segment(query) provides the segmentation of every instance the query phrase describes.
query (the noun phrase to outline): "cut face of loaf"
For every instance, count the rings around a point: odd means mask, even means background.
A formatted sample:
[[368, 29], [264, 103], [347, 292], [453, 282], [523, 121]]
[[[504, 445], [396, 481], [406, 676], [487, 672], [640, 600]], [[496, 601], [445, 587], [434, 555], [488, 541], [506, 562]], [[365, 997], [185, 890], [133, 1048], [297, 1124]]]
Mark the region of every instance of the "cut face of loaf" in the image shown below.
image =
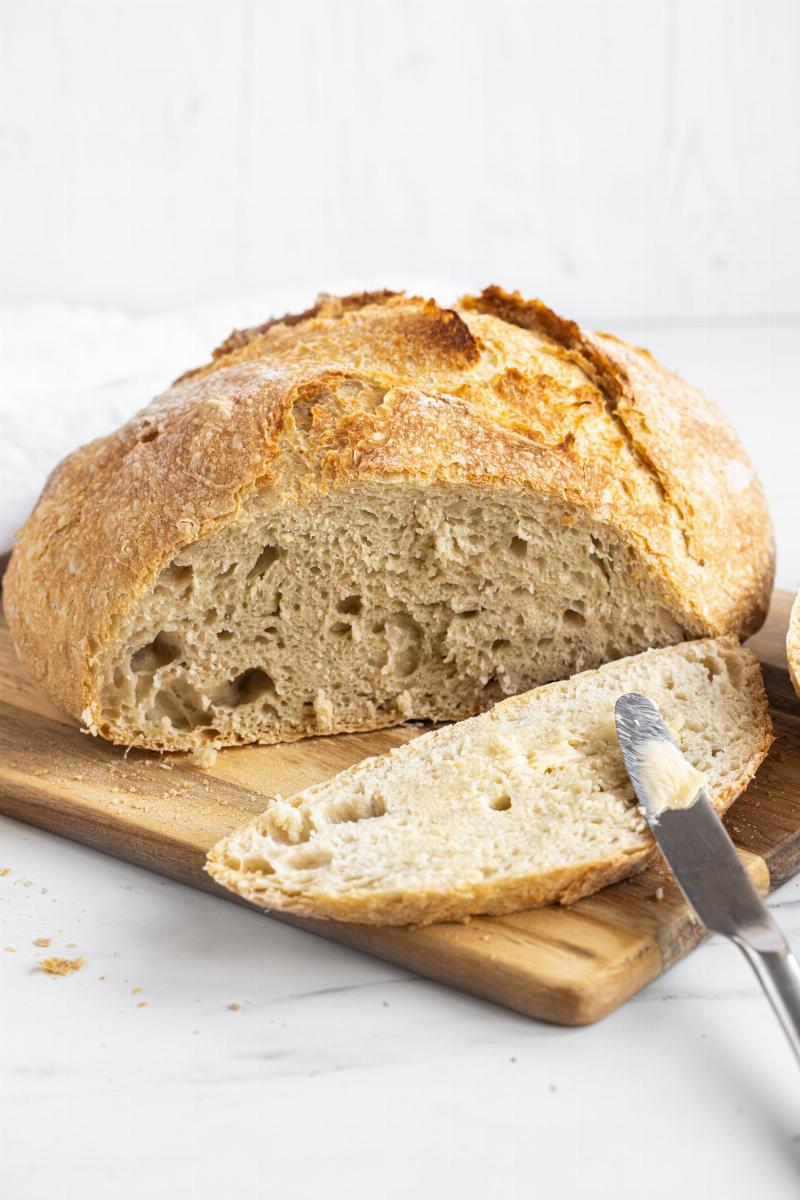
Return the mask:
[[128, 615], [106, 669], [101, 702], [102, 719], [114, 740], [165, 748], [285, 740], [338, 731], [375, 728], [411, 718], [454, 719], [480, 712], [502, 698], [646, 647], [671, 644], [693, 633], [661, 582], [653, 578], [615, 532], [550, 501], [478, 490], [396, 488], [352, 488], [277, 512], [253, 502], [241, 521], [178, 555]]
[[646, 353], [607, 334], [589, 334], [537, 302], [491, 288], [446, 310], [423, 299], [386, 293], [322, 299], [311, 311], [236, 333], [205, 366], [185, 376], [117, 431], [78, 450], [57, 467], [20, 535], [3, 581], [3, 603], [14, 643], [32, 680], [93, 731], [120, 743], [167, 750], [187, 750], [386, 726], [407, 718], [459, 718], [485, 709], [504, 696], [622, 655], [694, 637], [750, 634], [763, 620], [772, 584], [772, 539], [761, 487], [733, 431], [713, 404]]
[[277, 797], [263, 815], [215, 846], [206, 867], [217, 881], [257, 905], [310, 917], [379, 924], [429, 923], [480, 913], [503, 913], [555, 902], [569, 903], [640, 869], [655, 850], [653, 840], [636, 805], [617, 745], [613, 715], [615, 700], [626, 691], [639, 691], [653, 698], [690, 764], [705, 775], [707, 794], [721, 813], [745, 787], [770, 748], [771, 727], [758, 661], [731, 638], [693, 642], [632, 657], [505, 701], [482, 716], [429, 733], [383, 757], [368, 760], [286, 801]]

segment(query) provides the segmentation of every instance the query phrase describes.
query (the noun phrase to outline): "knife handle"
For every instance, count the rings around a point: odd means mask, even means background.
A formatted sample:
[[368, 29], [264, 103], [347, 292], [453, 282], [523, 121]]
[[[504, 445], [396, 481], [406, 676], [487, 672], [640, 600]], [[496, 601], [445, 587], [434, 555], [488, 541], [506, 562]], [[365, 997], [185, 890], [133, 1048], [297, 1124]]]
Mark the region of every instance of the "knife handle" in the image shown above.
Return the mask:
[[733, 939], [744, 954], [757, 976], [783, 1028], [800, 1065], [800, 964], [788, 947], [771, 950], [760, 950], [742, 940]]

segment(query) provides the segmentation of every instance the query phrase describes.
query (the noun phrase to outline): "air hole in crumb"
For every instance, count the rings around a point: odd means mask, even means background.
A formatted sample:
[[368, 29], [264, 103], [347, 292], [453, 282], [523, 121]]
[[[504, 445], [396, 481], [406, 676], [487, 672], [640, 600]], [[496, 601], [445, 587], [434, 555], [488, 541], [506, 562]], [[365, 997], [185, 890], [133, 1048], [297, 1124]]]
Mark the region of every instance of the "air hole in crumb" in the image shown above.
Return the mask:
[[704, 667], [708, 674], [709, 680], [713, 681], [714, 678], [722, 673], [722, 667], [719, 661], [711, 656], [706, 655], [700, 659], [700, 664]]
[[149, 443], [157, 439], [160, 435], [160, 429], [156, 428], [149, 428], [139, 439], [140, 443]]
[[362, 600], [360, 595], [350, 595], [338, 602], [336, 606], [337, 611], [343, 614], [358, 615], [362, 609]]
[[263, 698], [276, 696], [273, 680], [262, 668], [256, 667], [244, 671], [234, 678], [219, 691], [215, 697], [214, 702], [218, 707], [231, 709], [244, 705], [252, 704]]
[[288, 856], [285, 861], [290, 868], [297, 870], [307, 870], [320, 868], [330, 863], [333, 857], [332, 851], [319, 847], [307, 846]]
[[345, 622], [336, 622], [329, 627], [329, 633], [337, 636], [352, 635], [352, 630], [350, 625]]
[[226, 629], [222, 629], [217, 632], [217, 639], [221, 641], [227, 641], [231, 640], [235, 636], [234, 631]]
[[139, 648], [131, 657], [131, 668], [135, 673], [151, 675], [160, 668], [167, 665], [177, 659], [182, 649], [181, 640], [175, 635], [161, 630], [151, 642]]
[[125, 678], [123, 671], [120, 667], [116, 667], [113, 672], [113, 683], [115, 688], [120, 689], [124, 686]]
[[262, 856], [248, 856], [243, 863], [229, 855], [226, 859], [226, 866], [233, 870], [238, 870], [243, 869], [250, 873], [267, 875], [271, 875], [275, 873], [275, 869], [270, 862]]
[[257, 578], [262, 578], [273, 564], [282, 556], [283, 551], [278, 547], [268, 544], [264, 547], [247, 575], [247, 579], [250, 580]]
[[526, 556], [528, 548], [528, 544], [526, 540], [518, 536], [514, 536], [511, 540], [509, 548], [512, 555], [517, 558], [523, 558]]
[[173, 562], [164, 569], [158, 577], [156, 584], [156, 590], [166, 590], [180, 593], [181, 598], [189, 594], [193, 581], [193, 568], [191, 564], [180, 564]]
[[419, 665], [422, 646], [422, 630], [419, 624], [407, 613], [400, 612], [392, 615], [387, 621], [387, 634], [390, 650], [390, 666], [393, 673], [400, 678], [404, 678], [414, 673]]
[[730, 681], [733, 687], [737, 689], [741, 687], [743, 680], [743, 669], [741, 660], [737, 657], [732, 655], [730, 657], [726, 656], [725, 660]]
[[385, 622], [376, 622], [371, 625], [371, 632], [375, 634], [379, 634], [385, 632]]
[[511, 798], [506, 793], [488, 800], [489, 808], [495, 811], [508, 811], [511, 807]]
[[325, 814], [328, 824], [349, 823], [372, 819], [385, 815], [387, 811], [387, 805], [384, 797], [380, 792], [376, 791], [368, 795], [341, 798], [331, 803]]
[[166, 718], [174, 729], [181, 732], [185, 732], [207, 722], [210, 718], [210, 713], [200, 710], [199, 702], [195, 696], [190, 694], [180, 696], [167, 689], [161, 689], [156, 694], [153, 706], [147, 713], [148, 719], [157, 721]]
[[566, 626], [575, 628], [584, 626], [586, 622], [584, 614], [573, 607], [565, 609], [563, 616], [563, 622]]
[[504, 649], [510, 645], [510, 640], [505, 638], [498, 638], [493, 641], [491, 645], [491, 650], [494, 652]]

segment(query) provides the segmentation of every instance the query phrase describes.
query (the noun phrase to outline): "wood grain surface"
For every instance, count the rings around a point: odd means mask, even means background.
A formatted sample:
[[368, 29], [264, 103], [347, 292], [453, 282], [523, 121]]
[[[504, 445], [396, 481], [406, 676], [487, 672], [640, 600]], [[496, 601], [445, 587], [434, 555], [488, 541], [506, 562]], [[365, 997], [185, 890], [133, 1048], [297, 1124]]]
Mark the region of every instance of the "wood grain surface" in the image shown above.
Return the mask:
[[[420, 734], [418, 727], [314, 739], [277, 747], [256, 747], [223, 751], [211, 773], [192, 768], [184, 757], [125, 751], [84, 734], [73, 720], [54, 708], [23, 675], [4, 624], [0, 624], [0, 811], [232, 900], [202, 870], [207, 847], [262, 807], [275, 791], [286, 796], [370, 755], [383, 752]], [[591, 1022], [609, 1013], [691, 950], [703, 938], [665, 868], [657, 863], [634, 879], [618, 884], [569, 908], [553, 908], [420, 929], [370, 927], [292, 920], [294, 924], [534, 1017], [569, 1025]], [[786, 672], [784, 641], [791, 596], [776, 591], [766, 627], [750, 642], [762, 660], [777, 739], [756, 780], [730, 811], [726, 823], [755, 881], [763, 893], [800, 871], [800, 707]]]

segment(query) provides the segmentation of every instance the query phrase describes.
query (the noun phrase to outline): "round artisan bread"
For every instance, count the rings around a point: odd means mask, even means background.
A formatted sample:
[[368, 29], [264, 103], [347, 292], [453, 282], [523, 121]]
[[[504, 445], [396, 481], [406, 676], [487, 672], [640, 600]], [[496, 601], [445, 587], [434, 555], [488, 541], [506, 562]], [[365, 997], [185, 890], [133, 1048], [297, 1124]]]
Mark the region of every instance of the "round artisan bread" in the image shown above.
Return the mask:
[[445, 310], [426, 300], [387, 293], [321, 299], [313, 310], [232, 335], [206, 366], [187, 375], [117, 432], [77, 450], [55, 470], [17, 542], [5, 580], [5, 610], [17, 649], [30, 674], [55, 701], [114, 742], [181, 750], [386, 726], [407, 718], [459, 718], [484, 710], [503, 697], [643, 649], [708, 635], [752, 633], [764, 619], [774, 570], [771, 530], [761, 488], [733, 431], [713, 403], [641, 351], [608, 334], [589, 335], [543, 306], [492, 287]]

